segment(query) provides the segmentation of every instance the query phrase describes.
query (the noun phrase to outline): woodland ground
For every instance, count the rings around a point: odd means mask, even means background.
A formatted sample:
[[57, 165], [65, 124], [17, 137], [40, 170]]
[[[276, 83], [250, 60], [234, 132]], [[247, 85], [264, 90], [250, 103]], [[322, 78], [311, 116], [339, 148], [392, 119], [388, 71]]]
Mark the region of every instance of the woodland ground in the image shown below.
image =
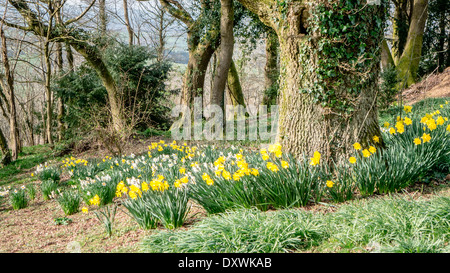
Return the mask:
[[[71, 242], [79, 242], [82, 252], [94, 253], [115, 252], [139, 252], [139, 244], [143, 238], [155, 231], [144, 231], [121, 209], [119, 209], [116, 219], [112, 238], [106, 235], [103, 227], [92, 213], [86, 214], [78, 213], [68, 217], [72, 221], [66, 225], [55, 225], [55, 219], [66, 217], [55, 200], [44, 201], [38, 193], [35, 200], [31, 201], [28, 207], [20, 210], [13, 210], [6, 199], [0, 206], [0, 252], [9, 253], [21, 252], [30, 253], [71, 252]], [[37, 165], [50, 160], [61, 160], [69, 155], [56, 156], [50, 147], [43, 145], [25, 147], [18, 161], [11, 165], [0, 170], [0, 186], [17, 185], [35, 183], [36, 179], [30, 176]], [[424, 81], [410, 88], [404, 92], [404, 101], [414, 103], [425, 98], [450, 97], [450, 69], [447, 69], [443, 74], [430, 76]], [[445, 177], [430, 177], [428, 183], [417, 184], [403, 191], [399, 196], [404, 196], [415, 199], [420, 198], [432, 198], [437, 195], [450, 197], [450, 174]], [[138, 154], [147, 150], [148, 144], [163, 137], [156, 136], [144, 139], [135, 139], [126, 146], [126, 154]], [[87, 159], [95, 157], [100, 158], [108, 154], [106, 150], [91, 146], [71, 153], [74, 157]], [[181, 229], [188, 229], [193, 224], [207, 216], [202, 208], [193, 204], [189, 220]], [[332, 213], [335, 209], [325, 205], [315, 205], [302, 208], [301, 209]], [[382, 196], [373, 196], [372, 198], [385, 198]], [[66, 178], [62, 177], [62, 182]]]

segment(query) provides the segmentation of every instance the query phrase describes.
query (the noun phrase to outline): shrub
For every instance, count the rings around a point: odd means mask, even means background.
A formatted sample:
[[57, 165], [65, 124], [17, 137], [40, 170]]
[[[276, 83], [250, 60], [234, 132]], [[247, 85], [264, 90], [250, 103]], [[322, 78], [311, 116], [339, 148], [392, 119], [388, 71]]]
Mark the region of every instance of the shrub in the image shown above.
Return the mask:
[[79, 212], [79, 208], [81, 200], [80, 196], [79, 196], [78, 192], [67, 190], [61, 193], [57, 199], [57, 200], [65, 215], [71, 215], [76, 213]]

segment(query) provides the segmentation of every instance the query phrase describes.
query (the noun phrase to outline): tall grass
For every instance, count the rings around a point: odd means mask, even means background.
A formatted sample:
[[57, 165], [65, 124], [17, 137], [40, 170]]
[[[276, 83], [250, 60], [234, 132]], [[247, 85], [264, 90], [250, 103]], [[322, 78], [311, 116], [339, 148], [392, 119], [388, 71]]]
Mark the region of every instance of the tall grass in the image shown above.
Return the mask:
[[140, 248], [144, 252], [212, 252], [267, 253], [301, 251], [332, 252], [446, 252], [450, 250], [448, 245], [450, 225], [450, 197], [441, 196], [430, 200], [415, 200], [391, 196], [391, 198], [354, 201], [339, 207], [338, 211], [325, 214], [319, 213], [314, 213], [299, 209], [280, 210], [269, 212], [261, 212], [255, 209], [236, 210], [211, 216], [196, 224], [188, 230], [170, 231], [159, 231], [144, 238]]

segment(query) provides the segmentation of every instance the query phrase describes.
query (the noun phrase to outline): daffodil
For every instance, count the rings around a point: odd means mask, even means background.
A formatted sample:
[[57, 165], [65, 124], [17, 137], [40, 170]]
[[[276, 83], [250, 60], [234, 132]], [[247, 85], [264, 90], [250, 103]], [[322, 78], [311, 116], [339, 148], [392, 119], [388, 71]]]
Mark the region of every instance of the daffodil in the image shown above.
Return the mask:
[[368, 150], [369, 150], [370, 153], [374, 154], [376, 152], [376, 148], [372, 146], [370, 146]]
[[355, 150], [361, 150], [362, 149], [361, 144], [357, 142], [358, 143], [354, 143], [353, 146]]
[[356, 159], [355, 157], [351, 157], [350, 156], [349, 161], [351, 164], [355, 164], [357, 160]]
[[333, 181], [329, 180], [327, 180], [326, 184], [328, 188], [332, 188], [333, 187], [335, 183]]
[[410, 113], [412, 110], [412, 106], [404, 106], [404, 109], [405, 113]]
[[422, 137], [423, 141], [423, 143], [429, 142], [431, 140], [431, 136], [428, 134], [424, 133]]
[[316, 151], [311, 159], [310, 165], [314, 165], [313, 166], [320, 164], [321, 154], [317, 151]]
[[82, 213], [83, 213], [87, 214], [88, 212], [88, 208], [87, 207], [83, 207], [82, 209]]
[[271, 162], [268, 162], [267, 164], [267, 168], [273, 172], [277, 172], [279, 169], [277, 165]]
[[287, 168], [289, 167], [289, 163], [286, 161], [281, 161], [281, 164], [282, 168], [286, 169]]
[[420, 145], [422, 142], [420, 138], [415, 138], [413, 142], [414, 142], [415, 145]]
[[411, 118], [405, 117], [404, 121], [405, 125], [409, 125], [408, 126], [412, 124], [412, 120], [410, 119]]
[[380, 142], [380, 138], [378, 136], [374, 136], [373, 139], [373, 140], [375, 143], [379, 143]]
[[362, 151], [364, 157], [370, 157], [371, 153], [370, 154], [369, 150], [365, 149]]

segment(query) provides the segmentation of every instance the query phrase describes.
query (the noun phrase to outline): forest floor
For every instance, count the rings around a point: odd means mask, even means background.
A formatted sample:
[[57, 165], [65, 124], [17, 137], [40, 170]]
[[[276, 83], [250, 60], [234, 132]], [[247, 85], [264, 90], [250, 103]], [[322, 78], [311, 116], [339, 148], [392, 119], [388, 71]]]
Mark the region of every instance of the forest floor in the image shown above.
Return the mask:
[[[80, 213], [67, 217], [71, 221], [66, 224], [56, 225], [55, 219], [64, 219], [65, 216], [56, 200], [44, 201], [38, 193], [35, 200], [31, 201], [28, 207], [20, 210], [13, 210], [7, 199], [0, 203], [0, 253], [13, 253], [17, 252], [26, 253], [60, 253], [78, 251], [86, 253], [127, 252], [139, 252], [139, 244], [144, 237], [150, 234], [155, 230], [147, 231], [140, 229], [136, 222], [120, 208], [118, 212], [114, 224], [114, 234], [109, 238], [105, 233], [104, 228], [93, 213], [86, 214]], [[54, 157], [50, 147], [43, 145], [26, 147], [19, 160], [16, 164], [0, 170], [0, 186], [19, 185], [37, 182], [36, 178], [31, 177], [31, 173], [35, 170], [36, 166], [49, 160], [59, 161], [67, 157], [67, 155]], [[411, 104], [426, 98], [435, 98], [450, 97], [450, 69], [447, 69], [444, 73], [430, 76], [422, 82], [410, 88], [403, 93], [405, 101]], [[402, 195], [427, 198], [438, 195], [450, 196], [450, 175], [444, 178], [430, 178], [430, 183], [415, 184], [413, 187], [406, 189]], [[149, 143], [161, 139], [161, 137], [152, 137], [145, 139], [135, 139], [126, 146], [126, 154], [140, 154], [147, 151]], [[91, 147], [69, 154], [79, 158], [102, 158], [110, 154], [99, 146]], [[202, 208], [193, 204], [189, 220], [183, 228], [187, 229], [194, 223], [205, 217], [206, 214]], [[322, 205], [315, 205], [311, 207], [301, 208], [308, 210], [328, 210]], [[374, 196], [373, 198], [380, 198], [380, 196]], [[75, 249], [79, 245], [79, 250]]]

